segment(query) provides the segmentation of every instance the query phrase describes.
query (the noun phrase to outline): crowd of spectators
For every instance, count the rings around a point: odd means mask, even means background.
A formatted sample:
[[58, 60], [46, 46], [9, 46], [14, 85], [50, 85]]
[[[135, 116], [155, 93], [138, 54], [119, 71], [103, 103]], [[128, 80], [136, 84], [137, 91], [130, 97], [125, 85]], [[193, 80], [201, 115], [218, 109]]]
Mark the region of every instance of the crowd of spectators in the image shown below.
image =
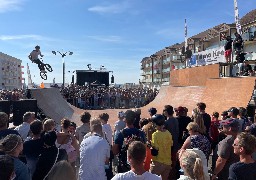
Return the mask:
[[73, 105], [82, 109], [89, 109], [116, 108], [120, 109], [121, 108], [130, 108], [141, 107], [147, 104], [153, 100], [156, 96], [158, 94], [158, 90], [156, 89], [153, 90], [148, 88], [132, 88], [124, 89], [126, 88], [108, 87], [98, 87], [80, 86], [72, 84], [68, 86], [60, 89], [61, 93], [66, 100]]
[[9, 100], [14, 101], [26, 98], [26, 95], [24, 90], [20, 89], [14, 89], [12, 90], [0, 90], [0, 100]]
[[164, 180], [171, 179], [190, 180], [188, 179], [205, 180], [213, 179], [228, 180], [239, 179], [254, 180], [256, 176], [256, 132], [256, 115], [253, 120], [247, 116], [246, 109], [233, 107], [221, 113], [215, 112], [211, 114], [206, 113], [206, 104], [201, 102], [196, 104], [191, 117], [187, 115], [188, 109], [182, 106], [174, 108], [170, 105], [165, 105], [162, 112], [157, 112], [155, 107], [150, 108], [148, 117], [140, 117], [140, 110], [136, 109], [118, 112], [113, 130], [108, 122], [109, 115], [104, 113], [92, 118], [89, 112], [82, 112], [80, 119], [83, 124], [77, 128], [75, 123], [66, 118], [62, 119], [60, 125], [52, 119], [37, 120], [33, 112], [24, 113], [22, 124], [12, 129], [7, 129], [9, 121], [7, 114], [0, 112], [0, 179], [32, 180], [67, 180], [83, 179], [90, 180], [107, 180], [111, 179], [116, 180], [150, 179], [155, 180], [160, 179]]

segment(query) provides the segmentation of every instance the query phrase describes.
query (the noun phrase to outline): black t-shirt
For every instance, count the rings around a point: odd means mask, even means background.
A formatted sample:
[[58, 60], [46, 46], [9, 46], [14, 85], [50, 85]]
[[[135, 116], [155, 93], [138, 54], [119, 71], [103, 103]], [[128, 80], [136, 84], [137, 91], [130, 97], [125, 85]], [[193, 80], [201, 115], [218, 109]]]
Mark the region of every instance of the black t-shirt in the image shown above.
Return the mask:
[[232, 42], [234, 41], [230, 40], [226, 42], [225, 47], [224, 45], [225, 50], [229, 50], [232, 49]]
[[23, 154], [28, 158], [38, 158], [41, 153], [43, 149], [43, 143], [41, 139], [35, 139], [37, 140], [33, 140], [25, 141], [23, 147]]
[[247, 164], [246, 163], [238, 162], [233, 164], [232, 164], [229, 169], [229, 176], [228, 180], [256, 180], [256, 162]]
[[241, 36], [237, 37], [236, 37], [234, 41], [234, 46], [237, 47], [241, 47], [242, 45], [242, 43], [243, 41]]
[[206, 135], [209, 135], [209, 131], [211, 124], [211, 116], [209, 114], [205, 113], [203, 115], [204, 124], [206, 128]]
[[179, 144], [183, 144], [184, 142], [183, 137], [182, 139], [183, 135], [183, 131], [187, 132], [187, 129], [186, 128], [189, 123], [192, 122], [191, 118], [187, 116], [179, 116], [177, 117], [179, 128], [179, 136], [178, 140]]

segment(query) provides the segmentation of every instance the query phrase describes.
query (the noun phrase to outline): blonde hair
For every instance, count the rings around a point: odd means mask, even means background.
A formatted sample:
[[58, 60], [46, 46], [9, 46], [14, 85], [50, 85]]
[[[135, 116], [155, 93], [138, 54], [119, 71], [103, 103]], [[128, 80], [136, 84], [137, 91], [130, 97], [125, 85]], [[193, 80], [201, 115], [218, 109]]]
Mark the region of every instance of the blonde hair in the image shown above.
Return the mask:
[[199, 131], [198, 132], [202, 134], [206, 134], [206, 128], [204, 124], [203, 115], [199, 112], [198, 108], [194, 108], [196, 109], [193, 109], [193, 114], [192, 118], [194, 122], [198, 124], [199, 127]]
[[53, 127], [55, 127], [55, 121], [52, 119], [48, 119], [44, 121], [43, 126], [43, 130], [47, 132], [51, 130], [52, 130]]
[[184, 151], [181, 156], [180, 161], [182, 167], [184, 171], [184, 174], [188, 176], [193, 179], [198, 180], [205, 180], [204, 174], [202, 161], [199, 155], [192, 151]]
[[50, 171], [47, 177], [47, 180], [61, 180], [65, 179], [72, 180], [76, 180], [76, 178], [74, 170], [70, 164], [69, 162], [65, 161], [60, 161], [54, 165]]

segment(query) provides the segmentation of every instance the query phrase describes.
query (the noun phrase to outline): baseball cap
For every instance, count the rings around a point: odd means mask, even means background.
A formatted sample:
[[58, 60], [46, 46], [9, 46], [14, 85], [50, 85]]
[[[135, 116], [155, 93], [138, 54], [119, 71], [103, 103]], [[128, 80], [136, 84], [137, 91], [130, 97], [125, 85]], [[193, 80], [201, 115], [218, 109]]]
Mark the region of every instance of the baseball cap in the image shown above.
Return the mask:
[[237, 119], [228, 118], [228, 119], [221, 121], [220, 120], [220, 125], [223, 125], [231, 127], [239, 127], [239, 123]]
[[228, 111], [228, 112], [232, 112], [234, 115], [238, 115], [239, 114], [239, 110], [235, 107], [231, 107]]
[[152, 107], [147, 111], [150, 112], [152, 114], [156, 114], [157, 112], [156, 108]]
[[154, 114], [156, 115], [153, 115], [151, 119], [152, 119], [153, 123], [154, 123], [158, 126], [161, 126], [165, 124], [165, 117], [163, 115], [159, 114]]
[[177, 111], [180, 112], [185, 112], [186, 110], [184, 107], [180, 106], [177, 108], [175, 108], [176, 113]]

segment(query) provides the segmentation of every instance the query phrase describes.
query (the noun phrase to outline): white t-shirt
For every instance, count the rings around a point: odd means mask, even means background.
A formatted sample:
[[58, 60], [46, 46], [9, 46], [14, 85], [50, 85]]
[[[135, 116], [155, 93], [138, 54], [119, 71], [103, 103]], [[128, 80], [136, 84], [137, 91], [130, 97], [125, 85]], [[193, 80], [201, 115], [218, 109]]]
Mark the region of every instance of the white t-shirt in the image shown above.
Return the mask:
[[115, 122], [114, 126], [115, 134], [120, 132], [120, 131], [126, 127], [126, 123], [122, 120], [119, 120]]
[[105, 172], [105, 164], [106, 158], [110, 158], [110, 147], [107, 141], [101, 137], [99, 136], [93, 135], [83, 140], [80, 146], [80, 158], [79, 179], [82, 180], [106, 180], [107, 178]]
[[111, 146], [113, 144], [112, 137], [112, 130], [110, 125], [109, 124], [105, 124], [103, 125], [102, 126], [102, 130], [105, 135], [105, 136], [107, 139], [107, 140]]
[[34, 50], [30, 53], [30, 55], [32, 60], [40, 59], [38, 57], [40, 54], [41, 56], [41, 52], [39, 49], [38, 51]]
[[134, 172], [130, 170], [130, 171], [123, 173], [119, 173], [115, 175], [112, 179], [113, 180], [161, 180], [161, 177], [156, 175], [157, 174], [153, 174], [147, 171], [141, 175], [138, 175], [134, 173]]
[[25, 141], [29, 133], [30, 129], [30, 124], [26, 122], [23, 122], [23, 123], [15, 128], [16, 132], [17, 130], [23, 140]]

